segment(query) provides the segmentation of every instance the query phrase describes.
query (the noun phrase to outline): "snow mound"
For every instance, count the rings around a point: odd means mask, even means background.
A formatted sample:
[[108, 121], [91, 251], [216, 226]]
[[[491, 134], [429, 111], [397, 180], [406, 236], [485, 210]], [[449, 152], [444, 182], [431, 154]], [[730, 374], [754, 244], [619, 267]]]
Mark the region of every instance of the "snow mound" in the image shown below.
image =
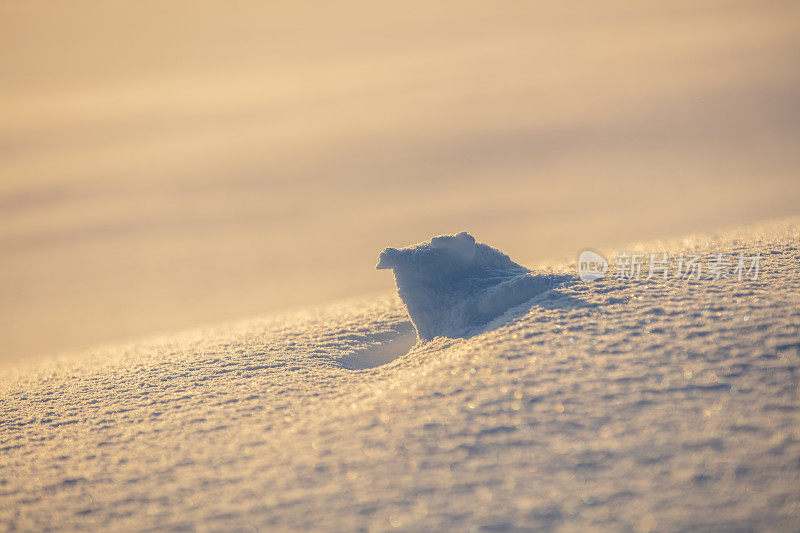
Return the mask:
[[566, 280], [567, 276], [548, 274], [536, 274], [511, 260], [507, 255], [485, 244], [476, 242], [475, 238], [465, 232], [455, 235], [439, 236], [425, 242], [401, 249], [387, 248], [380, 253], [376, 269], [393, 269], [399, 295], [405, 304], [420, 340], [429, 340], [437, 336], [454, 337], [468, 336], [477, 327], [484, 324]]
[[505, 314], [466, 340], [441, 338], [409, 347], [415, 332], [404, 307], [394, 295], [375, 295], [125, 344], [112, 344], [87, 354], [0, 371], [0, 531], [566, 531], [797, 531], [800, 490], [800, 275], [800, 219], [785, 223], [641, 244], [644, 251], [664, 248], [672, 255], [761, 254], [764, 263], [758, 277], [630, 280], [608, 276], [590, 283], [564, 283]]

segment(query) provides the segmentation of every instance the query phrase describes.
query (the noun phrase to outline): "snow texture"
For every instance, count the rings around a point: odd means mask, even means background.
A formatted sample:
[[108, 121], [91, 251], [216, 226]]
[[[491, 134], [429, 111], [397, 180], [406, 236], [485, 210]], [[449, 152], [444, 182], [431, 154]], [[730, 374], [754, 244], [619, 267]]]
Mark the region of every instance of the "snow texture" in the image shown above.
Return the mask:
[[505, 254], [483, 243], [478, 243], [469, 233], [463, 232], [456, 235], [438, 236], [426, 242], [402, 249], [388, 248], [381, 252], [376, 269], [393, 269], [399, 295], [407, 308], [420, 340], [429, 340], [438, 336], [455, 337], [468, 336], [479, 326], [566, 280], [567, 276], [551, 274], [536, 274], [514, 262]]
[[[716, 235], [695, 235], [670, 243], [641, 243], [647, 249], [692, 253], [763, 254], [760, 279], [630, 281], [607, 278], [591, 283], [569, 281], [500, 316], [471, 338], [439, 338], [410, 347], [414, 330], [400, 301], [393, 296], [362, 298], [300, 312], [250, 320], [134, 344], [112, 346], [0, 374], [0, 530], [128, 531], [171, 530], [250, 531], [523, 531], [531, 529], [633, 531], [796, 531], [800, 512], [800, 276], [800, 233], [795, 222]], [[569, 265], [551, 262], [553, 273]]]

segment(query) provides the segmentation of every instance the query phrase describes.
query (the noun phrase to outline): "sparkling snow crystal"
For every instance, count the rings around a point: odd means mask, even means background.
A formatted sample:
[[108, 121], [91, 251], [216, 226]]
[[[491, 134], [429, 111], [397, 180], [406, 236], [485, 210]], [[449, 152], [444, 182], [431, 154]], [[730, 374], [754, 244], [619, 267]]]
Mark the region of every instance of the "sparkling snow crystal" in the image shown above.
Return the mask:
[[468, 335], [471, 330], [501, 315], [506, 311], [527, 301], [564, 280], [563, 276], [534, 274], [526, 268], [514, 262], [505, 254], [485, 244], [477, 243], [471, 235], [464, 232], [454, 236], [437, 236], [426, 242], [402, 249], [388, 248], [381, 252], [376, 269], [393, 269], [400, 297], [405, 304], [420, 339], [427, 340], [437, 336], [456, 337]]

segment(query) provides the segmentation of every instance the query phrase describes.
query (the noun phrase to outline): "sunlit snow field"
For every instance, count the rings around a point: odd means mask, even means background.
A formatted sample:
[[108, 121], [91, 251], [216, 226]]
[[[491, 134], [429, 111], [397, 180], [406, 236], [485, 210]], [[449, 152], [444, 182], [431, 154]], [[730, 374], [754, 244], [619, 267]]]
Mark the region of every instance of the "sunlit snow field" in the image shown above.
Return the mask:
[[[573, 277], [460, 339], [437, 338], [411, 347], [413, 330], [404, 307], [389, 294], [355, 299], [132, 343], [105, 347], [50, 363], [5, 372], [1, 378], [0, 521], [7, 529], [185, 530], [465, 531], [596, 530], [633, 531], [795, 531], [800, 510], [800, 411], [797, 400], [800, 366], [800, 219], [719, 234], [696, 234], [668, 243], [641, 243], [648, 249], [665, 249], [672, 253], [765, 254], [759, 279], [621, 280], [611, 277], [587, 284]], [[550, 264], [544, 271], [562, 272], [575, 265]]]
[[404, 246], [440, 234], [466, 230], [524, 263], [575, 255], [584, 247], [611, 246], [795, 214], [800, 203], [800, 67], [800, 13], [795, 2], [593, 2], [575, 6], [556, 2], [406, 2], [395, 7], [373, 2], [264, 3], [152, 2], [80, 2], [41, 4], [14, 0], [0, 4], [0, 361], [30, 359], [44, 353], [312, 304], [387, 289], [386, 280], [373, 271], [375, 256], [384, 246]]
[[[0, 530], [399, 531], [795, 531], [800, 520], [800, 177], [800, 9], [795, 2], [424, 2], [215, 3], [203, 2], [73, 2], [44, 4], [11, 0], [0, 6]], [[380, 251], [463, 231], [510, 256], [514, 266], [490, 252], [486, 269], [464, 269], [468, 291], [428, 291], [431, 285], [412, 283], [400, 294], [423, 302], [413, 324], [389, 272], [374, 270]], [[586, 248], [612, 261], [620, 253], [761, 257], [759, 277], [580, 280], [575, 259]], [[381, 255], [381, 268], [402, 266], [396, 249]]]

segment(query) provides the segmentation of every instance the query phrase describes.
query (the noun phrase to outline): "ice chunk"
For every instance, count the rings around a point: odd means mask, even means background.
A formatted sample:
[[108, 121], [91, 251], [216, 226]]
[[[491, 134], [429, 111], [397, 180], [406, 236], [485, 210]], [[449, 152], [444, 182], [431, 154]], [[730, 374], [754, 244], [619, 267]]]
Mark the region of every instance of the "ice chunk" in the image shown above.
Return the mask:
[[401, 249], [388, 248], [380, 253], [376, 269], [393, 269], [399, 295], [405, 304], [420, 339], [428, 340], [437, 336], [456, 337], [468, 335], [470, 331], [563, 281], [563, 277], [536, 274], [514, 262], [505, 254], [485, 244], [479, 243], [468, 233], [464, 232], [455, 235], [434, 237], [429, 241]]

